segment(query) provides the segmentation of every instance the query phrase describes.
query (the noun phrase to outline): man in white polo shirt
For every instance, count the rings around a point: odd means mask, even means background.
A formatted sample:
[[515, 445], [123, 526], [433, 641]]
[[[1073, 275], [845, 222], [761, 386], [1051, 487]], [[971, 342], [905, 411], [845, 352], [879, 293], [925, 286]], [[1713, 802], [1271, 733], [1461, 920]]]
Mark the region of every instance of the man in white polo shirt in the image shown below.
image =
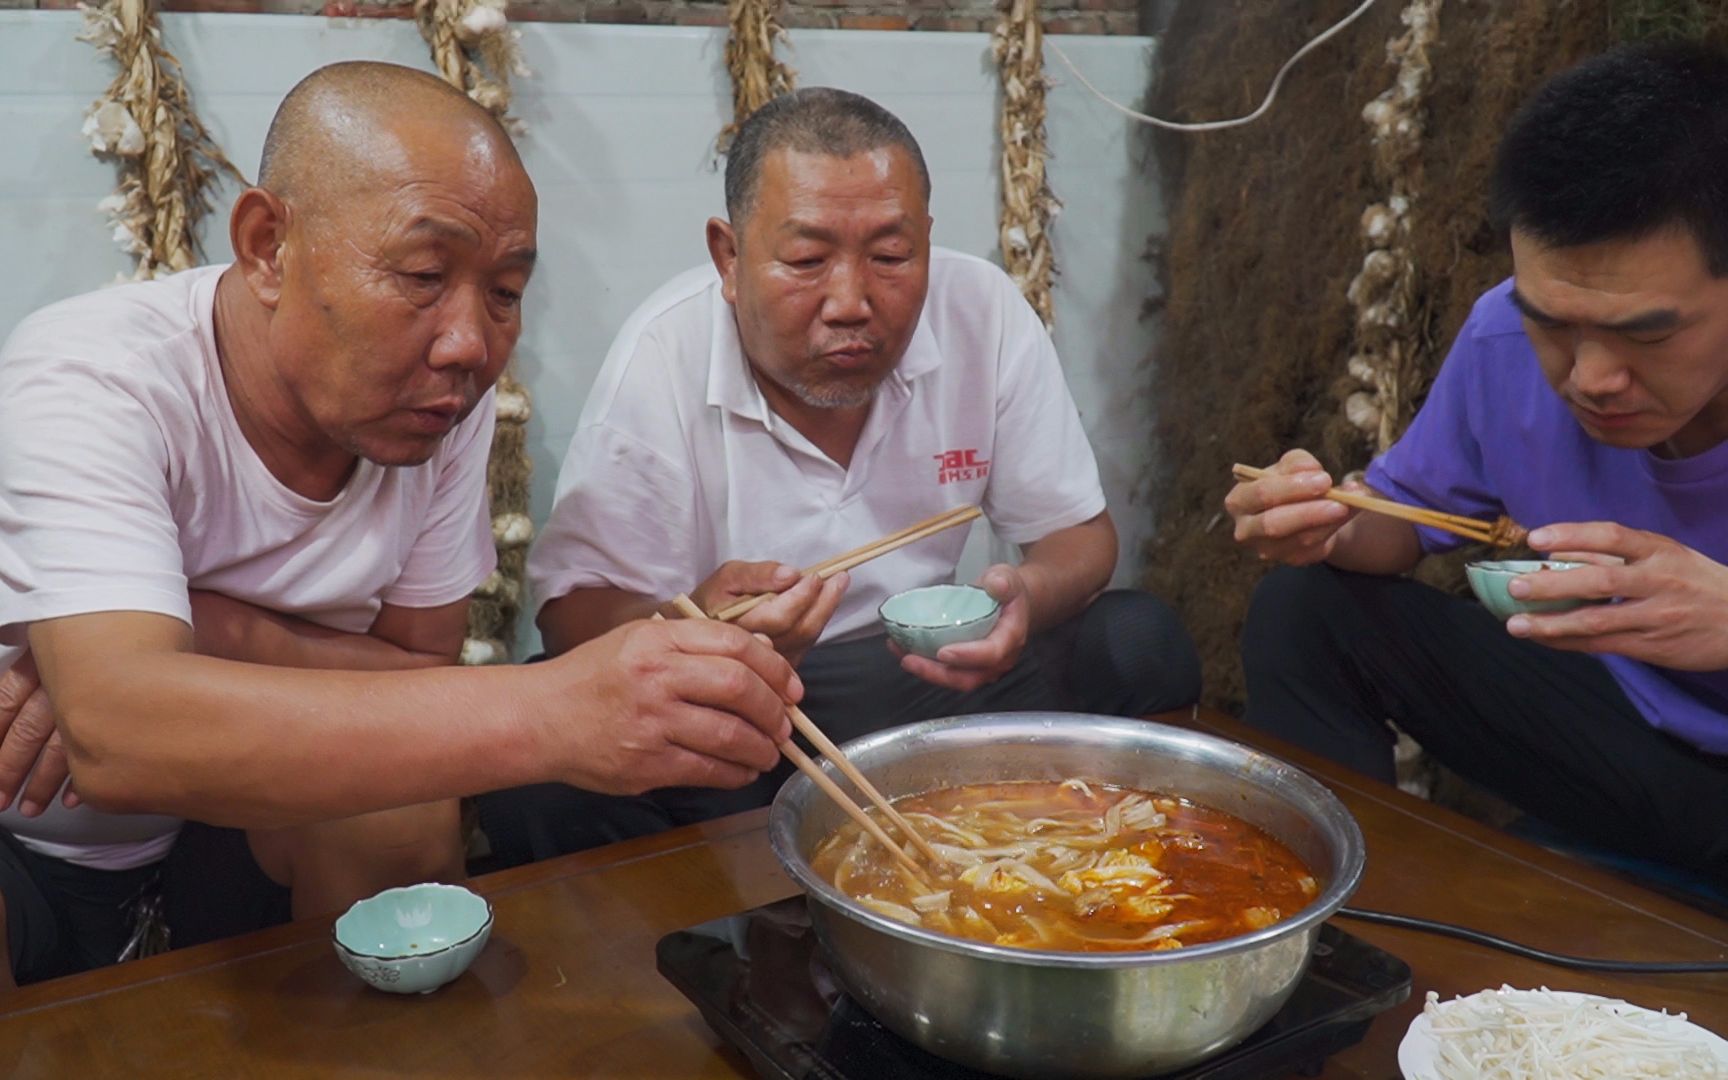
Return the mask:
[[[687, 590], [709, 612], [755, 592], [781, 594], [742, 619], [800, 666], [810, 714], [838, 740], [923, 718], [995, 708], [1076, 708], [1133, 715], [1190, 704], [1198, 694], [1198, 663], [1170, 610], [1143, 593], [1102, 593], [1116, 564], [1117, 544], [1094, 459], [1047, 332], [1006, 275], [982, 259], [930, 247], [929, 179], [918, 144], [900, 121], [872, 101], [841, 91], [813, 87], [777, 99], [747, 119], [730, 149], [726, 175], [727, 220], [711, 219], [706, 232], [713, 264], [678, 276], [648, 299], [621, 329], [587, 403], [560, 475], [556, 503], [528, 562], [547, 650], [556, 655]], [[990, 567], [979, 581], [1004, 607], [987, 640], [949, 647], [935, 660], [891, 653], [878, 623], [877, 606], [895, 591], [953, 580], [966, 532], [950, 530], [823, 582], [795, 571], [935, 513], [980, 504], [998, 536], [1022, 549], [1023, 562]], [[738, 793], [675, 791], [593, 809], [580, 795], [551, 788], [482, 803], [489, 836], [525, 859], [764, 802], [783, 770]]]
[[[235, 262], [65, 300], [25, 319], [0, 348], [0, 800], [0, 988], [114, 961], [129, 934], [128, 906], [157, 872], [176, 945], [287, 914], [325, 914], [385, 886], [463, 874], [456, 796], [553, 778], [623, 793], [677, 783], [743, 784], [774, 764], [797, 682], [786, 662], [741, 629], [709, 624], [636, 624], [534, 668], [455, 669], [470, 593], [494, 564], [484, 495], [495, 382], [521, 331], [520, 300], [535, 259], [536, 194], [512, 145], [493, 117], [434, 76], [388, 65], [356, 62], [319, 70], [289, 93], [270, 129], [258, 187], [241, 193], [230, 220]], [[50, 729], [65, 741], [36, 758]]]

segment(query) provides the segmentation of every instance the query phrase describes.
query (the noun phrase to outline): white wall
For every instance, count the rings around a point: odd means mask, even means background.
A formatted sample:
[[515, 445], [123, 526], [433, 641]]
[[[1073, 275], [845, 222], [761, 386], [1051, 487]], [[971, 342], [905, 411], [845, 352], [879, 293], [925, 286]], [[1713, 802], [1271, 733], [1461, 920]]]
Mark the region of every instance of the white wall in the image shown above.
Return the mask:
[[[559, 461], [610, 337], [636, 303], [671, 274], [705, 259], [701, 226], [724, 205], [711, 144], [731, 112], [721, 30], [530, 23], [520, 27], [532, 78], [519, 80], [516, 113], [529, 125], [520, 147], [541, 195], [540, 266], [530, 290], [518, 363], [537, 405], [530, 431], [536, 517], [546, 514]], [[1100, 461], [1108, 497], [1124, 538], [1118, 581], [1133, 579], [1152, 520], [1151, 494], [1140, 488], [1152, 456], [1146, 361], [1156, 345], [1156, 322], [1139, 319], [1141, 303], [1157, 288], [1152, 267], [1140, 258], [1149, 234], [1163, 232], [1162, 212], [1142, 137], [1060, 73], [1050, 100], [1051, 184], [1068, 205], [1054, 232], [1061, 272], [1056, 289], [1056, 342]], [[94, 205], [114, 187], [114, 169], [92, 157], [78, 134], [84, 109], [112, 77], [111, 63], [75, 38], [82, 20], [72, 12], [0, 11], [0, 334], [39, 305], [104, 284], [129, 268]], [[985, 34], [805, 31], [794, 32], [789, 59], [801, 85], [833, 84], [871, 96], [901, 116], [921, 142], [932, 172], [936, 243], [996, 256], [996, 83]], [[253, 174], [274, 106], [293, 83], [321, 63], [372, 57], [428, 68], [426, 48], [409, 22], [266, 15], [164, 15], [166, 42], [184, 63], [201, 116], [242, 171]], [[1062, 47], [1102, 90], [1121, 101], [1137, 101], [1149, 83], [1154, 51], [1150, 39], [1063, 37]], [[227, 188], [204, 230], [207, 259], [227, 259], [226, 213], [235, 192]], [[965, 569], [980, 567], [989, 552], [979, 529]]]

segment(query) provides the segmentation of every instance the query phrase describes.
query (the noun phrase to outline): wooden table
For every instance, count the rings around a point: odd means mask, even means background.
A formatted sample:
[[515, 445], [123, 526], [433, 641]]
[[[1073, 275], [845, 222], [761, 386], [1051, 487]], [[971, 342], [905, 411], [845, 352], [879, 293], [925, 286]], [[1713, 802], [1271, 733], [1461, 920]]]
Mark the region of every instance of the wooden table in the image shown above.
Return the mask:
[[[473, 885], [496, 905], [493, 940], [467, 975], [425, 999], [397, 997], [367, 990], [341, 967], [329, 943], [329, 920], [314, 920], [32, 987], [0, 999], [0, 1076], [35, 1078], [130, 1076], [449, 1076], [739, 1077], [751, 1075], [740, 1056], [721, 1046], [693, 1009], [655, 970], [654, 945], [664, 933], [784, 897], [793, 891], [767, 848], [764, 811], [481, 878]], [[1654, 960], [1728, 958], [1728, 924], [1399, 793], [1284, 749], [1327, 781], [1355, 814], [1367, 838], [1368, 865], [1356, 905], [1459, 922], [1557, 951]], [[1412, 999], [1376, 1021], [1365, 1041], [1331, 1060], [1325, 1078], [1396, 1078], [1395, 1049], [1427, 990], [1447, 997], [1506, 982], [1599, 992], [1649, 1006], [1685, 1010], [1708, 1028], [1728, 1032], [1728, 976], [1610, 977], [1570, 973], [1450, 940], [1340, 920], [1342, 926], [1405, 959], [1415, 973]], [[1241, 739], [1244, 730], [1219, 716], [1177, 720]]]

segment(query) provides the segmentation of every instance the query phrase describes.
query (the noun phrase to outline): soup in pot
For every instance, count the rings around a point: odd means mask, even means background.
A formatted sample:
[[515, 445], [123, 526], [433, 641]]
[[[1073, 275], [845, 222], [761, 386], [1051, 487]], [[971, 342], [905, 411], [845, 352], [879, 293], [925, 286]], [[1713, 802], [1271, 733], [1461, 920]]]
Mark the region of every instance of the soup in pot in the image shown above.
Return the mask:
[[1296, 855], [1273, 837], [1236, 817], [1170, 795], [1073, 780], [985, 784], [943, 789], [895, 800], [894, 805], [948, 861], [920, 881], [851, 821], [818, 844], [811, 867], [847, 896], [880, 914], [942, 933], [998, 945], [1069, 951], [1129, 951], [1175, 949], [1261, 929], [1301, 911], [1318, 896], [1319, 883]]

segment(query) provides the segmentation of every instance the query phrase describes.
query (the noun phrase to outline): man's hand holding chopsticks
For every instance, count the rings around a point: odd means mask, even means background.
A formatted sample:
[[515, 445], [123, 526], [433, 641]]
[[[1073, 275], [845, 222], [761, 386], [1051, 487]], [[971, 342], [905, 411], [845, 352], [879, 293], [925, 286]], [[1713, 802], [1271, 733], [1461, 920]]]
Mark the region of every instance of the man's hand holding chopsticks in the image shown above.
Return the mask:
[[1330, 497], [1336, 493], [1370, 496], [1374, 493], [1359, 481], [1348, 479], [1336, 485], [1317, 459], [1304, 449], [1287, 451], [1273, 467], [1261, 471], [1257, 478], [1239, 480], [1228, 493], [1223, 504], [1234, 523], [1234, 539], [1255, 552], [1260, 559], [1292, 566], [1304, 566], [1324, 562], [1340, 569], [1372, 574], [1402, 574], [1413, 568], [1422, 555], [1416, 530], [1409, 522], [1379, 514], [1364, 514]]
[[1519, 600], [1587, 599], [1619, 601], [1550, 614], [1513, 616], [1507, 623], [1508, 633], [1559, 649], [1614, 654], [1675, 670], [1712, 671], [1728, 669], [1728, 568], [1665, 536], [1605, 522], [1548, 525], [1530, 534], [1530, 544], [1540, 551], [1563, 552], [1565, 558], [1593, 563], [1563, 572], [1537, 572], [1515, 579], [1507, 588]]
[[803, 686], [787, 660], [751, 633], [735, 625], [699, 620], [634, 621], [548, 662], [525, 669], [567, 680], [567, 706], [555, 718], [560, 727], [552, 742], [569, 749], [569, 782], [605, 794], [636, 794], [666, 786], [741, 787], [779, 763], [778, 744], [791, 736], [786, 706], [803, 698]]
[[777, 562], [726, 562], [690, 594], [691, 599], [711, 616], [739, 600], [766, 593], [779, 594], [735, 619], [735, 625], [766, 637], [795, 668], [818, 639], [840, 604], [850, 579], [843, 571], [824, 581], [813, 574], [801, 574], [798, 569]]
[[1235, 541], [1251, 548], [1261, 559], [1292, 565], [1308, 565], [1326, 560], [1332, 552], [1339, 530], [1353, 517], [1350, 508], [1324, 498], [1334, 483], [1317, 459], [1304, 450], [1290, 450], [1261, 479], [1238, 482], [1225, 498], [1225, 508], [1235, 522]]

